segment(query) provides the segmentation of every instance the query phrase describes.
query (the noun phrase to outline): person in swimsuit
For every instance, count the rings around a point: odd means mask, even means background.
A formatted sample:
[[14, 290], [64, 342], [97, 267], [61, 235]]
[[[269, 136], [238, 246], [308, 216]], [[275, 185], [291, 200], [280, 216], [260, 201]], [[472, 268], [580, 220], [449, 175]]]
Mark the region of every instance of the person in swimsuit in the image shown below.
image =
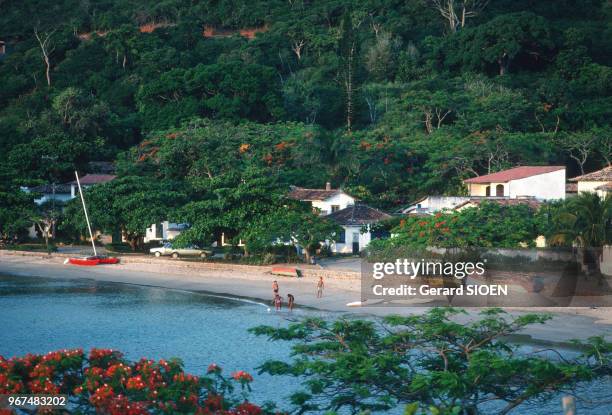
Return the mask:
[[274, 295], [278, 294], [279, 292], [279, 286], [276, 280], [274, 280], [272, 286]]
[[274, 299], [275, 310], [278, 311], [280, 311], [282, 306], [282, 297], [279, 295], [277, 293]]
[[294, 296], [292, 294], [288, 294], [288, 307], [289, 311], [292, 311], [294, 306]]
[[321, 298], [323, 296], [323, 292], [324, 284], [323, 277], [320, 277], [320, 278], [317, 284], [317, 298]]

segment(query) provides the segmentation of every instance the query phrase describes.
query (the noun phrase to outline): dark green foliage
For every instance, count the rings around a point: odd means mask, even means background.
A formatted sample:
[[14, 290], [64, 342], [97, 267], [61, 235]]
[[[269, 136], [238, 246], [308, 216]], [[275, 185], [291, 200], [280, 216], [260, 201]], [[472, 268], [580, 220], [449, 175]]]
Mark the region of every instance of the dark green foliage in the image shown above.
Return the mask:
[[[291, 401], [298, 411], [348, 410], [353, 413], [366, 410], [377, 411], [392, 408], [401, 404], [407, 405], [406, 413], [416, 413], [453, 414], [507, 413], [526, 402], [534, 402], [560, 392], [569, 392], [582, 383], [609, 376], [612, 372], [611, 359], [612, 345], [601, 338], [593, 338], [584, 343], [576, 342], [582, 349], [582, 354], [572, 359], [559, 359], [543, 353], [527, 353], [506, 339], [529, 326], [546, 322], [549, 316], [526, 314], [512, 317], [498, 309], [484, 309], [477, 318], [466, 318], [462, 310], [445, 308], [431, 310], [421, 315], [385, 317], [382, 322], [342, 319], [331, 322], [311, 318], [282, 328], [263, 326], [252, 329], [255, 334], [264, 335], [275, 341], [294, 341], [292, 362], [268, 361], [260, 367], [260, 371], [274, 375], [289, 375], [303, 378], [303, 390], [292, 395]], [[482, 404], [495, 402], [495, 410], [485, 410]]]
[[[176, 180], [189, 192], [189, 200], [205, 200], [243, 177], [247, 166], [278, 183], [275, 193], [282, 194], [290, 184], [315, 187], [330, 181], [351, 191], [365, 202], [392, 210], [426, 194], [463, 194], [462, 179], [522, 164], [567, 164], [569, 175], [600, 168], [610, 161], [610, 131], [612, 78], [608, 3], [594, 0], [553, 2], [494, 1], [452, 30], [432, 2], [419, 0], [215, 1], [155, 1], [109, 0], [93, 2], [12, 0], [3, 2], [0, 18], [0, 39], [7, 43], [7, 53], [0, 57], [0, 161], [11, 184], [26, 185], [71, 179], [75, 168], [84, 173], [90, 161], [118, 161], [121, 174]], [[48, 39], [50, 86], [46, 78], [46, 65], [35, 32]], [[176, 145], [159, 144], [165, 135], [178, 138]], [[210, 138], [194, 137], [193, 130]]]

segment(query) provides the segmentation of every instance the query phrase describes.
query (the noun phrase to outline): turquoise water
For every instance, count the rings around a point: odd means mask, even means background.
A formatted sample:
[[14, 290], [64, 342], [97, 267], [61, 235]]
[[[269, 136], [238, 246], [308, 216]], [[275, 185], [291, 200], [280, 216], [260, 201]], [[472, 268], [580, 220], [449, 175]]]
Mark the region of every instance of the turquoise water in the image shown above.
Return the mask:
[[[217, 363], [228, 373], [237, 370], [246, 370], [256, 375], [251, 400], [260, 403], [269, 400], [288, 402], [285, 398], [300, 386], [295, 379], [256, 374], [256, 367], [269, 359], [290, 360], [290, 345], [285, 342], [271, 342], [248, 333], [249, 328], [263, 324], [280, 327], [302, 316], [339, 317], [336, 313], [299, 309], [292, 313], [268, 311], [268, 305], [255, 301], [235, 299], [208, 294], [133, 285], [99, 282], [87, 279], [69, 280], [6, 276], [0, 275], [0, 355], [7, 357], [31, 353], [45, 353], [56, 349], [101, 347], [122, 350], [132, 361], [144, 357], [156, 359], [178, 357], [183, 360], [187, 371], [194, 374], [204, 374], [210, 363]], [[521, 414], [546, 415], [562, 413], [559, 395], [539, 404], [519, 407], [512, 413]], [[594, 400], [612, 400], [612, 381], [587, 386], [582, 395]], [[591, 408], [581, 405], [579, 413], [593, 415], [612, 415], [612, 404]], [[498, 412], [495, 405], [487, 408], [486, 414], [494, 414]], [[524, 350], [529, 351], [532, 347], [526, 345]], [[403, 412], [398, 408], [393, 414]]]

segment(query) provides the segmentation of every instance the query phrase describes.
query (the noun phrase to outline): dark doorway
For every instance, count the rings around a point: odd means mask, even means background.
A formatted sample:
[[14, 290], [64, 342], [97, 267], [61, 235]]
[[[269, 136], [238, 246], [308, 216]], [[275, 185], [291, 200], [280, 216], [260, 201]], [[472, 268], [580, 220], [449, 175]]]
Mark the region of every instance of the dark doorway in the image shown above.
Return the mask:
[[504, 195], [504, 186], [502, 184], [498, 184], [496, 187], [496, 196], [499, 197], [503, 197]]
[[488, 197], [491, 195], [490, 186], [486, 186], [485, 191], [485, 196]]
[[358, 255], [360, 251], [359, 240], [359, 233], [353, 233], [352, 242], [352, 251], [353, 255]]

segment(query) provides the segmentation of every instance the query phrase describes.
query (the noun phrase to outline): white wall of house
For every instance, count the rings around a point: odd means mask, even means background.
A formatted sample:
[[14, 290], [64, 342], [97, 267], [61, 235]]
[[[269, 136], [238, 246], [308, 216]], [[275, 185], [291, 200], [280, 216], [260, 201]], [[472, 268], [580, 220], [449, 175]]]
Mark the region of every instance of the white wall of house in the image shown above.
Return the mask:
[[42, 198], [34, 199], [34, 201], [37, 205], [41, 205], [54, 199], [61, 202], [66, 202], [74, 198], [69, 194], [62, 193], [60, 194], [56, 193], [55, 196], [51, 194], [43, 194]]
[[589, 192], [596, 192], [596, 188], [606, 183], [607, 182], [601, 181], [578, 181], [577, 184], [577, 189], [578, 193]]
[[469, 200], [469, 197], [461, 196], [429, 196], [403, 210], [403, 213], [417, 212], [418, 213], [434, 213], [446, 209], [454, 209], [456, 206]]
[[355, 204], [355, 198], [343, 192], [339, 192], [334, 195], [322, 201], [312, 201], [312, 206], [320, 210], [322, 215], [326, 215], [332, 213], [332, 207], [335, 206], [338, 208], [335, 210], [340, 210], [345, 208], [349, 205]]
[[[183, 224], [172, 223], [168, 221], [165, 221], [157, 224], [153, 224], [148, 228], [147, 228], [145, 233], [144, 242], [146, 243], [154, 241], [171, 240], [180, 235], [181, 231], [179, 228], [186, 226]], [[159, 231], [158, 227], [161, 226], [161, 232], [157, 232]]]
[[522, 196], [532, 196], [538, 199], [551, 200], [565, 199], [566, 189], [566, 179], [565, 168], [548, 173], [532, 176], [517, 180], [513, 180], [508, 183], [508, 191], [509, 197], [514, 198]]
[[353, 241], [356, 240], [359, 242], [359, 252], [363, 251], [367, 247], [371, 240], [371, 232], [361, 233], [362, 226], [348, 226], [344, 225], [343, 228], [345, 232], [345, 237], [344, 242], [328, 242], [329, 247], [333, 253], [347, 253], [349, 254], [353, 252]]
[[605, 198], [608, 194], [612, 194], [612, 192], [605, 190], [597, 190], [597, 193], [601, 198]]
[[503, 197], [515, 198], [523, 196], [528, 196], [543, 200], [550, 200], [565, 199], [566, 187], [565, 168], [551, 172], [527, 177], [522, 179], [512, 180], [504, 183], [500, 182], [494, 182], [485, 184], [475, 183], [469, 183], [468, 188], [471, 196], [476, 197], [483, 197], [487, 196], [485, 188], [490, 187], [490, 196], [497, 196], [497, 186], [503, 186]]

